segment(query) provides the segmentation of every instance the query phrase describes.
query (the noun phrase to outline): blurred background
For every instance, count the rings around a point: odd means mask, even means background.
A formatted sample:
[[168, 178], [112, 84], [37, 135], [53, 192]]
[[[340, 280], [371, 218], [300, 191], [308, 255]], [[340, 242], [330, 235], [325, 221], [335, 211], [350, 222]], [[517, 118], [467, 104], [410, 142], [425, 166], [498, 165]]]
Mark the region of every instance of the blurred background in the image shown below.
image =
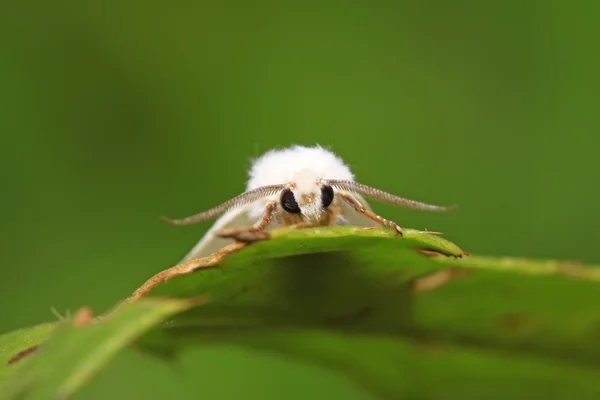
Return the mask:
[[[360, 181], [409, 198], [442, 205], [457, 203], [461, 208], [448, 214], [432, 214], [373, 204], [376, 211], [405, 227], [438, 230], [470, 253], [582, 260], [587, 263], [599, 263], [597, 231], [600, 172], [595, 159], [598, 151], [600, 64], [596, 58], [600, 3], [528, 2], [431, 1], [426, 3], [397, 1], [304, 3], [168, 2], [156, 4], [134, 0], [127, 2], [7, 2], [0, 13], [0, 130], [1, 222], [0, 333], [54, 319], [51, 306], [63, 313], [87, 304], [99, 313], [118, 303], [151, 275], [179, 261], [211, 224], [175, 228], [160, 221], [158, 216], [180, 217], [201, 211], [242, 192], [251, 160], [271, 148], [297, 144], [328, 146], [344, 158]], [[319, 398], [366, 399], [370, 396], [341, 376], [311, 365], [226, 347], [195, 350], [173, 368], [134, 352], [126, 352], [79, 396], [86, 399], [123, 398], [278, 398], [284, 390], [289, 399]]]

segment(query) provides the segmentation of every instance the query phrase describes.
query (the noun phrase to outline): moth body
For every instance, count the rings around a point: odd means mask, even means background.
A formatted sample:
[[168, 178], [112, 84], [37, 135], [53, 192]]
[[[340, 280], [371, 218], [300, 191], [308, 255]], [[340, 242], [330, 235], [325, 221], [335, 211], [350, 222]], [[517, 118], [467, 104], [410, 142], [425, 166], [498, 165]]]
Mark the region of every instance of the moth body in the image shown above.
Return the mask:
[[373, 213], [363, 196], [375, 199], [399, 206], [432, 211], [443, 211], [453, 208], [430, 205], [402, 198], [356, 182], [348, 166], [334, 153], [321, 147], [292, 146], [288, 148], [271, 150], [254, 160], [250, 169], [245, 192], [207, 211], [179, 220], [164, 219], [173, 225], [190, 225], [220, 216], [216, 222], [182, 261], [207, 256], [233, 241], [214, 234], [218, 231], [229, 230], [261, 231], [283, 226], [323, 226], [341, 224], [349, 224], [359, 226], [372, 226], [383, 225], [392, 227], [401, 235], [403, 231], [397, 224]]
[[328, 216], [327, 207], [323, 207], [323, 186], [322, 180], [326, 177], [332, 179], [353, 180], [354, 177], [347, 165], [335, 154], [319, 146], [312, 147], [295, 146], [285, 149], [269, 151], [254, 161], [250, 170], [246, 191], [253, 190], [270, 185], [283, 184], [287, 185], [293, 196], [285, 196], [290, 200], [294, 199], [298, 206], [300, 212], [286, 212], [281, 203], [282, 193], [277, 193], [251, 203], [248, 212], [250, 218], [258, 221], [262, 218], [266, 204], [270, 200], [277, 202], [276, 222], [281, 225], [289, 225], [290, 223], [311, 222], [317, 225], [322, 224]]

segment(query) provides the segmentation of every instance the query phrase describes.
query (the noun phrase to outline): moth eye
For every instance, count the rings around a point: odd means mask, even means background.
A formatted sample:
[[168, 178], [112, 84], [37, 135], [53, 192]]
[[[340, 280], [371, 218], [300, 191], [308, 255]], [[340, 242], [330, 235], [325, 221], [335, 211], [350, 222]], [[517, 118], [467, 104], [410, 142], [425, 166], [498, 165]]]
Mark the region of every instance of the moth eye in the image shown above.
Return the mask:
[[334, 192], [332, 187], [327, 185], [323, 185], [321, 189], [321, 194], [322, 206], [325, 208], [329, 206], [332, 202], [334, 197]]
[[300, 209], [291, 190], [287, 189], [285, 189], [282, 194], [281, 197], [281, 204], [284, 210], [290, 213], [300, 213]]

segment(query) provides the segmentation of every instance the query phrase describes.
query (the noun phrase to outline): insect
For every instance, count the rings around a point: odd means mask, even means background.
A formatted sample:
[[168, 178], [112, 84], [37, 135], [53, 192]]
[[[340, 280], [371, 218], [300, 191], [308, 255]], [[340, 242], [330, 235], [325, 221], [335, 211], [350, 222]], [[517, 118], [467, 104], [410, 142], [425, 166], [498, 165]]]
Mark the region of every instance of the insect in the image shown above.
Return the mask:
[[326, 226], [339, 224], [362, 226], [377, 226], [381, 224], [395, 229], [398, 234], [402, 236], [402, 230], [399, 225], [374, 213], [364, 198], [374, 199], [396, 206], [429, 211], [445, 211], [456, 208], [431, 205], [403, 198], [363, 184], [356, 182], [348, 166], [334, 153], [320, 146], [308, 147], [296, 145], [288, 148], [271, 150], [255, 160], [251, 167], [245, 192], [219, 205], [198, 214], [175, 220], [162, 217], [167, 222], [174, 225], [189, 225], [220, 217], [201, 240], [187, 254], [182, 261], [206, 256], [231, 243], [232, 239], [216, 236], [215, 232], [257, 232], [279, 226], [296, 227]]

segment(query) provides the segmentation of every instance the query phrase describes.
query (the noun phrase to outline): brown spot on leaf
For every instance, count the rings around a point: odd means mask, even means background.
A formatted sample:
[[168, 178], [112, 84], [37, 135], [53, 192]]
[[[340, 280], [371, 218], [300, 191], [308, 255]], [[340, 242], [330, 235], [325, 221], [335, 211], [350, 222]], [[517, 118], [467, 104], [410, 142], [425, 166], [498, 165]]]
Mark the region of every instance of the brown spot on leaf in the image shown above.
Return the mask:
[[438, 251], [425, 249], [418, 249], [418, 252], [426, 256], [431, 257], [436, 257], [445, 256], [444, 254]]
[[73, 317], [72, 322], [73, 326], [78, 327], [80, 327], [89, 324], [93, 318], [93, 312], [91, 308], [86, 306], [81, 308], [77, 311]]
[[17, 362], [36, 351], [40, 346], [41, 345], [34, 345], [19, 352], [9, 359], [7, 363], [9, 365], [13, 364]]
[[136, 289], [132, 295], [112, 310], [115, 311], [127, 303], [138, 300], [144, 296], [157, 286], [175, 277], [191, 273], [200, 269], [220, 267], [218, 266], [224, 258], [246, 247], [248, 243], [238, 242], [234, 242], [218, 250], [211, 255], [203, 258], [194, 258], [162, 271], [156, 274], [149, 279], [137, 289]]
[[577, 263], [562, 263], [558, 265], [556, 270], [557, 274], [568, 277], [575, 278], [583, 278], [587, 275], [586, 269]]
[[447, 283], [452, 279], [466, 276], [470, 273], [467, 269], [459, 267], [454, 268], [448, 268], [423, 276], [413, 279], [410, 284], [411, 290], [415, 292], [424, 292], [433, 290]]
[[231, 238], [240, 242], [246, 243], [250, 243], [258, 241], [265, 240], [269, 239], [270, 237], [269, 233], [262, 231], [255, 232], [255, 231], [244, 230], [245, 231], [225, 231], [214, 233], [218, 236], [224, 238]]
[[[464, 256], [469, 257], [467, 256], [471, 256], [467, 253], [463, 252], [459, 255], [448, 255], [439, 251], [435, 250], [427, 249], [418, 249], [417, 251], [422, 254], [429, 257], [448, 257], [461, 258]], [[447, 249], [446, 245], [441, 247]]]

